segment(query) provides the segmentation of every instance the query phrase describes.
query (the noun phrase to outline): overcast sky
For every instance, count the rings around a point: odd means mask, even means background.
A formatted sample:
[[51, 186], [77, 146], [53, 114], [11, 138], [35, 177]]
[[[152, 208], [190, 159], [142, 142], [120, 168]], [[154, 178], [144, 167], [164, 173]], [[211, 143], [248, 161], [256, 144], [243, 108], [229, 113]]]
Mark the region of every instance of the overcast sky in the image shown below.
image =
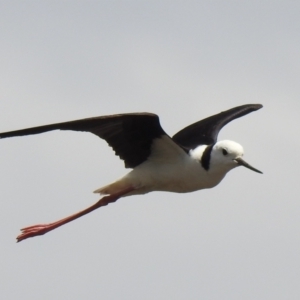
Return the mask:
[[300, 60], [300, 3], [296, 1], [52, 1], [9, 1], [0, 2], [0, 132], [40, 125], [102, 115], [129, 112], [151, 112], [159, 114], [162, 126], [170, 135], [198, 120], [235, 106], [250, 103], [262, 103], [264, 108], [231, 123], [222, 130], [219, 138], [237, 141], [245, 147], [245, 161], [264, 172], [262, 176], [243, 167], [230, 172], [217, 188], [186, 194], [177, 194], [158, 192], [123, 199], [43, 236], [15, 243], [20, 228], [29, 225], [54, 221], [86, 207], [99, 199], [92, 191], [117, 179], [128, 171], [104, 141], [89, 133], [63, 132], [56, 131], [40, 135], [0, 140], [0, 223], [1, 227], [0, 268], [0, 299], [54, 299], [59, 300], [72, 299], [215, 300], [281, 299], [298, 300], [300, 296], [300, 209], [299, 188]]

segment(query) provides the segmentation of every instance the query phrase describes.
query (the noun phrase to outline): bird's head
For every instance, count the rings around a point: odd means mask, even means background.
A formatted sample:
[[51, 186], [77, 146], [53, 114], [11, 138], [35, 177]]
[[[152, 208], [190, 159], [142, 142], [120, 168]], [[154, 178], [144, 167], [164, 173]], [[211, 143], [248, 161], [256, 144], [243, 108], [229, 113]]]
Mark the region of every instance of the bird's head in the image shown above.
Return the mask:
[[246, 162], [242, 159], [244, 152], [243, 147], [239, 144], [235, 142], [227, 140], [223, 140], [225, 141], [220, 141], [215, 144], [212, 149], [211, 156], [211, 167], [216, 168], [220, 168], [230, 170], [234, 168], [239, 166], [243, 166], [258, 173], [262, 173], [262, 172], [253, 167]]

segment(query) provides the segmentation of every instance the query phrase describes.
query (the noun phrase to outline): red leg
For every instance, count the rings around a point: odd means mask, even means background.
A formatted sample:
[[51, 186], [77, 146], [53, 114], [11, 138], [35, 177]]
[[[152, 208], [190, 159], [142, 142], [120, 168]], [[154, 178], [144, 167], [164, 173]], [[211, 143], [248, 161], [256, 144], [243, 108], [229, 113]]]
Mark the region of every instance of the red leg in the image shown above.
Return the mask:
[[61, 226], [74, 220], [95, 210], [100, 207], [104, 206], [108, 204], [116, 201], [121, 197], [130, 192], [134, 190], [134, 188], [130, 187], [118, 193], [103, 197], [103, 198], [93, 205], [77, 213], [55, 222], [47, 224], [40, 224], [27, 227], [21, 229], [22, 233], [17, 237], [17, 242], [19, 242], [25, 239], [36, 236], [45, 234], [46, 233]]

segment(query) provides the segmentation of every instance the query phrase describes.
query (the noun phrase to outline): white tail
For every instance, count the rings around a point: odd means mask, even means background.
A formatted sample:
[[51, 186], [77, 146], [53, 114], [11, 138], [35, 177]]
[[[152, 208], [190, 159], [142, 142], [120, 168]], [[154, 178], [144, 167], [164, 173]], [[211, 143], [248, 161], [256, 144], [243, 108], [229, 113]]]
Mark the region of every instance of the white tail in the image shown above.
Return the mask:
[[94, 191], [94, 193], [98, 193], [102, 195], [110, 195], [118, 193], [122, 191], [123, 190], [127, 189], [132, 185], [124, 178], [121, 179], [115, 182], [100, 188]]

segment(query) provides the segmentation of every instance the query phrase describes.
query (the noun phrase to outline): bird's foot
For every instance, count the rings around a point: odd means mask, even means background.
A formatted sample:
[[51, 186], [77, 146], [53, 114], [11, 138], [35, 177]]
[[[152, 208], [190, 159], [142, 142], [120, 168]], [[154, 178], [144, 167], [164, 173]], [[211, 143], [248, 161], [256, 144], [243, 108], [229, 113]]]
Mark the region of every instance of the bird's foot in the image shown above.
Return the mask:
[[26, 227], [21, 229], [21, 233], [22, 232], [18, 237], [17, 235], [17, 242], [19, 242], [28, 238], [33, 237], [40, 235], [42, 235], [53, 229], [54, 225], [54, 224], [49, 223], [51, 224], [40, 224]]

